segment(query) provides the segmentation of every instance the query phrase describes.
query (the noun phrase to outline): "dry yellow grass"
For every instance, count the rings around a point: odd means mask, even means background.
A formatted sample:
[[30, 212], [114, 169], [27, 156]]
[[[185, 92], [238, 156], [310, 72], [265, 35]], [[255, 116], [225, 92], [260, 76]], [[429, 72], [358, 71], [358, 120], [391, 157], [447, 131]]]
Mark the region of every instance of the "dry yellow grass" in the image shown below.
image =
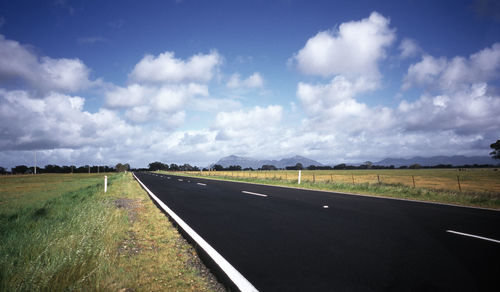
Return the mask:
[[[422, 188], [451, 191], [459, 191], [457, 176], [459, 177], [461, 190], [469, 192], [485, 192], [500, 193], [500, 172], [490, 168], [488, 169], [469, 169], [466, 171], [459, 171], [456, 169], [433, 169], [401, 170], [397, 169], [393, 170], [319, 170], [312, 171], [308, 170], [302, 170], [301, 180], [304, 182], [331, 182], [352, 184], [354, 179], [354, 184], [376, 184], [379, 182], [386, 184], [398, 184], [413, 187], [413, 179], [417, 188]], [[214, 175], [241, 178], [274, 179], [292, 181], [297, 180], [298, 175], [298, 171], [219, 171], [201, 173], [207, 176]], [[201, 174], [197, 172], [192, 174]]]

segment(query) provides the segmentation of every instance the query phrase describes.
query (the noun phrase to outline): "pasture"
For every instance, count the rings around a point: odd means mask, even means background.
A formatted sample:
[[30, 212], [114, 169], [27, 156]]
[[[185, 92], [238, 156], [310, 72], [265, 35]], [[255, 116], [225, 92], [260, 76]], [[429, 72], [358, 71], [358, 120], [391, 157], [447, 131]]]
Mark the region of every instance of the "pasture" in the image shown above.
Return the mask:
[[108, 173], [108, 192], [104, 193], [103, 179], [105, 174], [96, 174], [56, 174], [0, 176], [0, 291], [55, 291], [68, 290], [91, 291], [163, 291], [167, 290], [186, 291], [212, 291], [220, 288], [212, 276], [201, 263], [194, 250], [182, 237], [163, 214], [153, 203], [130, 174]]
[[380, 170], [376, 169], [360, 170], [301, 170], [301, 185], [298, 184], [298, 170], [259, 171], [220, 171], [198, 172], [186, 172], [186, 174], [212, 178], [227, 179], [260, 183], [348, 192], [422, 200], [427, 200], [448, 203], [486, 207], [500, 208], [500, 172], [494, 168], [486, 168], [482, 169], [468, 169], [461, 171], [457, 169], [386, 169]]

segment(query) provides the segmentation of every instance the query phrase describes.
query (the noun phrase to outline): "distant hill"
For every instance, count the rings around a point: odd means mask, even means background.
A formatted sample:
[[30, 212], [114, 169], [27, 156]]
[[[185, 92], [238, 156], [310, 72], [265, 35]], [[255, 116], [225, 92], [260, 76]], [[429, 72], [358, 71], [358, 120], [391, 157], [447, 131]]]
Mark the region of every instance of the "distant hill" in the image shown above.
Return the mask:
[[374, 162], [375, 165], [379, 165], [386, 166], [394, 165], [395, 167], [399, 167], [404, 165], [408, 166], [414, 164], [419, 164], [423, 166], [432, 166], [440, 164], [457, 166], [478, 164], [479, 165], [488, 164], [492, 165], [496, 165], [500, 163], [500, 161], [495, 160], [488, 156], [444, 156], [422, 157], [417, 156], [412, 158], [407, 159], [399, 158], [387, 158], [382, 160], [378, 162]]
[[233, 165], [238, 165], [244, 168], [250, 168], [257, 169], [265, 165], [273, 165], [278, 168], [284, 168], [287, 166], [294, 166], [298, 163], [300, 163], [305, 167], [312, 165], [321, 166], [322, 164], [314, 160], [303, 157], [298, 155], [293, 157], [288, 158], [284, 158], [280, 160], [260, 160], [252, 158], [238, 156], [234, 155], [230, 155], [222, 158], [212, 165], [219, 164], [226, 168]]

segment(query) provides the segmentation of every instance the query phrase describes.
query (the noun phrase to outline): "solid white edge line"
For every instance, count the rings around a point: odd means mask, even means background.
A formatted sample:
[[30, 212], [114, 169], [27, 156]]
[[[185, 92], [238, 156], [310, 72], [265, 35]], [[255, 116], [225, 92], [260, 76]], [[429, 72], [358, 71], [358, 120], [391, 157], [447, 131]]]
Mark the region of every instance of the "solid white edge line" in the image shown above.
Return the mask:
[[500, 243], [500, 240], [497, 240], [485, 237], [475, 235], [471, 234], [464, 233], [451, 230], [446, 230], [446, 232], [452, 233], [464, 236], [471, 237], [475, 238], [489, 241], [497, 243]]
[[241, 291], [259, 291], [240, 273], [226, 260], [185, 222], [157, 197], [133, 174], [134, 177], [148, 193], [169, 215], [198, 245], [203, 249], [231, 280]]
[[257, 196], [266, 197], [268, 196], [264, 194], [257, 193], [246, 191], [240, 191], [243, 193]]

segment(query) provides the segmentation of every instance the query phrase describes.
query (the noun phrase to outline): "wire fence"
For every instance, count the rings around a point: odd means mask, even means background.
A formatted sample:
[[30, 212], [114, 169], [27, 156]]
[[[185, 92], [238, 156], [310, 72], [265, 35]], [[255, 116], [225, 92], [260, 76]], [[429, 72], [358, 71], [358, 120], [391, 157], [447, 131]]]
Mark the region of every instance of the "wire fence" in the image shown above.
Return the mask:
[[[441, 190], [479, 192], [487, 192], [500, 193], [500, 172], [495, 169], [478, 169], [463, 171], [456, 169], [422, 169], [418, 170], [371, 170], [333, 171], [316, 170], [312, 171], [306, 170], [301, 171], [301, 183], [354, 184], [373, 184], [400, 185], [415, 188], [424, 188]], [[186, 172], [195, 175], [220, 177], [251, 180], [276, 180], [294, 183], [298, 183], [298, 171], [286, 170], [288, 171], [279, 170], [275, 171], [216, 171]]]

